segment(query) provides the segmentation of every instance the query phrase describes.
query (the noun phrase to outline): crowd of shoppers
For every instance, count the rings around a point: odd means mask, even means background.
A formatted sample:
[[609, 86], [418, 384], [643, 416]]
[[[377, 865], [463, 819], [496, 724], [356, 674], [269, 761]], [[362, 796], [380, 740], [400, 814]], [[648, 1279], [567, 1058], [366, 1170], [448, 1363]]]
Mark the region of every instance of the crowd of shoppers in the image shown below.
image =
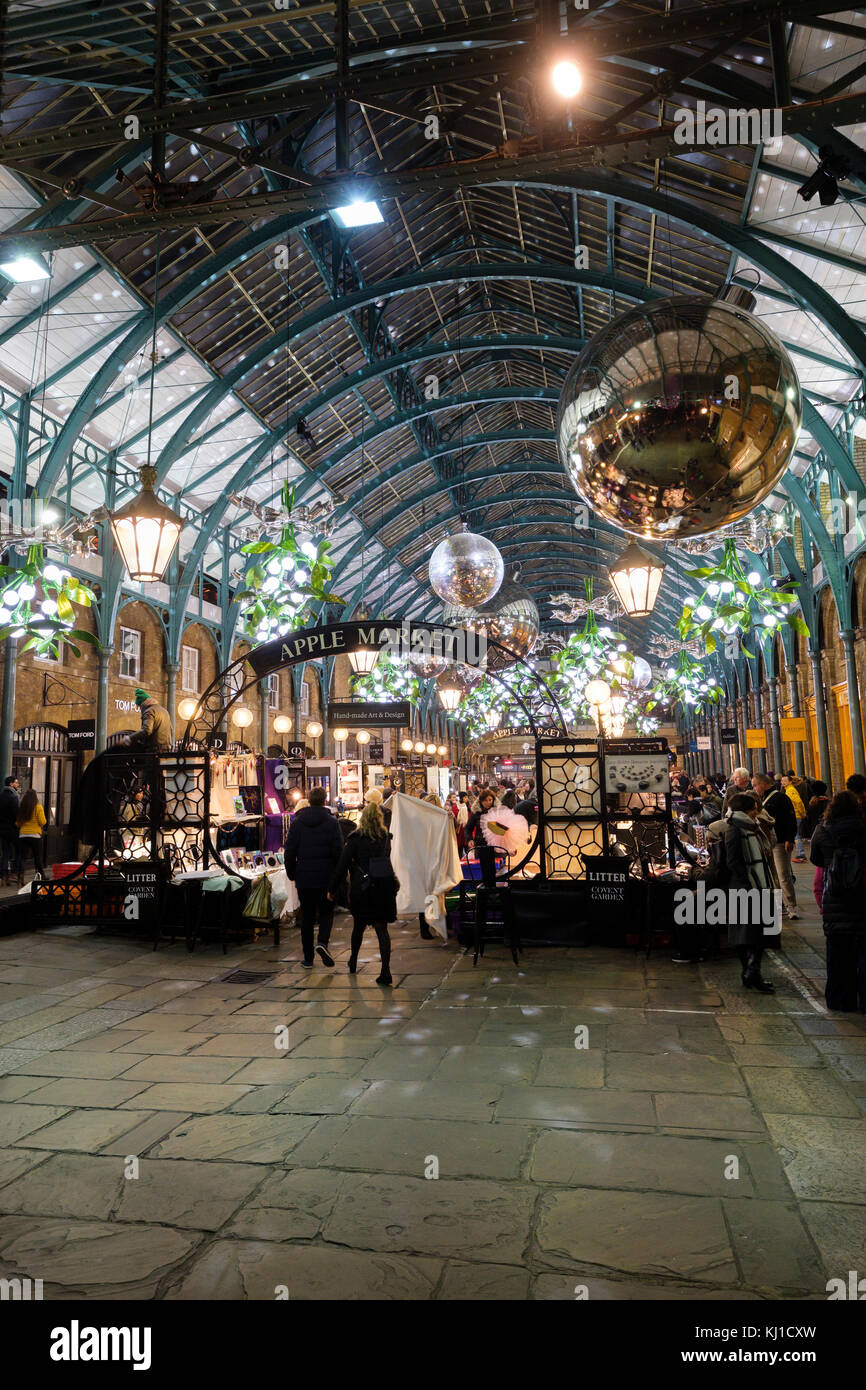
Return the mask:
[[[783, 920], [796, 921], [800, 916], [792, 864], [810, 861], [815, 867], [813, 892], [822, 917], [827, 959], [826, 1004], [832, 1011], [866, 1011], [866, 776], [854, 774], [847, 779], [845, 790], [832, 797], [824, 780], [801, 777], [792, 768], [779, 775], [735, 767], [726, 782], [721, 774], [691, 778], [675, 765], [671, 772], [673, 799], [682, 814], [707, 827], [707, 842], [716, 864], [724, 863], [726, 885], [732, 889], [780, 890]], [[762, 978], [763, 928], [739, 922], [728, 924], [728, 942], [740, 953], [745, 987], [772, 993], [773, 985]]]
[[[336, 903], [347, 903], [353, 921], [348, 972], [357, 972], [358, 953], [367, 927], [375, 929], [382, 963], [377, 984], [391, 985], [389, 924], [396, 919], [396, 899], [399, 885], [391, 863], [390, 811], [379, 788], [368, 789], [357, 826], [329, 810], [323, 788], [312, 788], [307, 798], [297, 801], [285, 846], [285, 869], [297, 887], [302, 944], [302, 967], [310, 970], [315, 964], [316, 955], [327, 969], [335, 965], [328, 948]], [[499, 804], [524, 816], [530, 826], [537, 821], [537, 799], [532, 778], [515, 785], [504, 782], [491, 787], [474, 781], [467, 791], [449, 793], [443, 808], [450, 812], [460, 855], [475, 853], [484, 884], [496, 886], [496, 851], [485, 839], [481, 819]], [[434, 939], [424, 914], [419, 912], [419, 933], [424, 940]], [[426, 793], [421, 800], [441, 808], [441, 799], [434, 793]]]

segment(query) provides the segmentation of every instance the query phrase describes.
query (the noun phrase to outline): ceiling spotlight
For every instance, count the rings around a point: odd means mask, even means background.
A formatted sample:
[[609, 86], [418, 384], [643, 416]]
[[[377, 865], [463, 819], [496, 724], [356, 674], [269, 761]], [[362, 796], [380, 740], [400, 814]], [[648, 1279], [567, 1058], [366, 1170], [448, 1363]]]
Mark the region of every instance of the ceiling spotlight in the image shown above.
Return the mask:
[[25, 283], [50, 278], [51, 272], [44, 258], [38, 251], [24, 249], [7, 244], [0, 248], [0, 271], [10, 280], [16, 283]]
[[568, 99], [575, 97], [581, 89], [582, 83], [582, 78], [579, 68], [572, 60], [561, 60], [555, 64], [551, 72], [551, 82], [558, 95]]
[[843, 156], [834, 152], [829, 145], [820, 146], [818, 153], [820, 163], [809, 178], [805, 180], [798, 190], [798, 197], [808, 202], [817, 192], [821, 206], [832, 206], [839, 198], [839, 192], [837, 180], [847, 178], [851, 171], [850, 164]]
[[375, 200], [368, 200], [358, 197], [344, 205], [331, 209], [331, 216], [338, 226], [348, 230], [380, 224], [384, 221], [382, 212]]

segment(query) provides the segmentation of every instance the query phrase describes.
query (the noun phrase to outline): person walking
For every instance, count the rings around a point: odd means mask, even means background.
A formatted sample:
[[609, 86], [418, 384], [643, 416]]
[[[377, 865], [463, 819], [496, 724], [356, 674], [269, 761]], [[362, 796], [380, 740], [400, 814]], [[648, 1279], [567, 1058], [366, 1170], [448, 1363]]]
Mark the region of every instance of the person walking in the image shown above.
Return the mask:
[[813, 780], [811, 784], [812, 794], [807, 804], [806, 825], [806, 838], [810, 839], [818, 825], [823, 820], [826, 810], [830, 803], [827, 784], [820, 780]]
[[798, 920], [800, 915], [797, 909], [796, 891], [791, 862], [791, 857], [796, 835], [796, 817], [792, 801], [782, 789], [777, 789], [774, 778], [764, 773], [756, 773], [753, 778], [753, 786], [759, 799], [760, 809], [772, 818], [775, 841], [772, 847], [773, 860], [778, 880], [782, 893], [783, 909], [789, 920]]
[[39, 801], [35, 789], [30, 787], [21, 798], [17, 814], [19, 857], [18, 883], [23, 884], [24, 855], [28, 853], [32, 855], [36, 877], [41, 879], [45, 877], [42, 849], [42, 836], [46, 821], [45, 811]]
[[481, 824], [481, 817], [492, 811], [496, 803], [495, 795], [491, 789], [485, 788], [481, 792], [471, 811], [467, 821], [465, 832], [465, 842], [468, 848], [473, 846], [480, 866], [482, 881], [486, 887], [494, 888], [496, 884], [496, 862], [494, 848], [485, 840]]
[[12, 775], [7, 777], [0, 795], [0, 877], [6, 887], [12, 883], [13, 875], [20, 873], [20, 863], [18, 841], [19, 832], [17, 822], [20, 786], [17, 776]]
[[[768, 901], [765, 895], [774, 891], [774, 885], [771, 864], [767, 857], [766, 844], [756, 825], [758, 810], [757, 798], [750, 794], [738, 793], [730, 801], [725, 838], [725, 862], [727, 867], [729, 890], [759, 890], [761, 906]], [[727, 926], [728, 942], [737, 949], [741, 963], [743, 985], [763, 993], [774, 993], [774, 985], [762, 978], [760, 970], [765, 941], [763, 912], [748, 911], [744, 913], [736, 912], [736, 921], [729, 921]], [[729, 892], [728, 901], [733, 902]]]
[[795, 815], [795, 827], [796, 831], [793, 858], [792, 862], [805, 863], [805, 853], [804, 836], [806, 820], [806, 807], [801, 790], [802, 784], [791, 770], [782, 776], [782, 787], [792, 804]]
[[343, 837], [337, 820], [325, 805], [326, 795], [323, 787], [313, 787], [309, 794], [309, 805], [297, 812], [291, 821], [285, 847], [285, 868], [288, 878], [296, 883], [300, 907], [303, 967], [309, 969], [314, 965], [314, 933], [318, 921], [318, 935], [315, 952], [326, 967], [333, 967], [334, 961], [328, 949], [334, 914], [334, 900], [329, 894], [332, 876], [343, 849]]
[[825, 936], [827, 973], [825, 995], [827, 1008], [835, 1012], [866, 1012], [866, 823], [855, 793], [845, 791], [834, 796], [812, 837], [810, 848], [811, 861], [824, 878], [821, 905], [823, 931]]
[[391, 943], [387, 924], [396, 920], [396, 897], [399, 885], [390, 860], [390, 836], [386, 829], [381, 808], [377, 801], [367, 801], [361, 814], [357, 829], [348, 837], [336, 868], [331, 877], [330, 896], [334, 897], [348, 872], [349, 878], [349, 902], [353, 923], [348, 970], [351, 975], [357, 972], [358, 955], [367, 926], [372, 926], [377, 934], [382, 969], [375, 983], [386, 986], [393, 984], [390, 969]]

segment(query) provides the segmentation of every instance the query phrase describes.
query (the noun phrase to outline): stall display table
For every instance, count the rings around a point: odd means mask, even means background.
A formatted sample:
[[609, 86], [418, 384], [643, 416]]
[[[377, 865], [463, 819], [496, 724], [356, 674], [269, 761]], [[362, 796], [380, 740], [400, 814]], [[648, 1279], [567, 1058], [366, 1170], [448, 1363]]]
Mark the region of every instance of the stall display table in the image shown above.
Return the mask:
[[[248, 898], [250, 886], [266, 872], [270, 878], [285, 871], [280, 868], [268, 870], [233, 869], [229, 874], [219, 866], [206, 870], [182, 871], [172, 876], [171, 884], [183, 892], [185, 936], [188, 950], [193, 951], [205, 927], [210, 925], [211, 917], [219, 932], [224, 954], [226, 954], [229, 930], [245, 928], [255, 931], [255, 919], [241, 917], [242, 909]], [[299, 902], [294, 883], [286, 879], [289, 889], [288, 899], [281, 911], [281, 915], [271, 918], [270, 925], [273, 931], [275, 947], [280, 945], [281, 917], [297, 909]], [[216, 912], [211, 912], [215, 905], [210, 899], [217, 894]]]

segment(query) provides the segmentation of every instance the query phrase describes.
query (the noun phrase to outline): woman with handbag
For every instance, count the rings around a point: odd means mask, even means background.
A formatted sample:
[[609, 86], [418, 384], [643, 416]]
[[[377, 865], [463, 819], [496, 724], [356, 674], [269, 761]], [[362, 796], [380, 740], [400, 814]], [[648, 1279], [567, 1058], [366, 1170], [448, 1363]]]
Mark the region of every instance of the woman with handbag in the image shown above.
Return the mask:
[[[760, 890], [762, 905], [766, 893], [774, 894], [776, 889], [771, 849], [757, 822], [759, 811], [757, 798], [750, 794], [737, 793], [729, 801], [725, 839], [725, 859], [728, 871], [728, 886], [730, 890]], [[742, 967], [742, 984], [767, 994], [775, 993], [773, 984], [763, 979], [760, 969], [765, 942], [763, 910], [756, 914], [749, 908], [742, 921], [738, 913], [736, 922], [728, 922], [728, 943], [737, 949]]]
[[390, 967], [391, 943], [387, 924], [397, 919], [396, 898], [399, 884], [390, 861], [390, 841], [381, 808], [376, 801], [368, 801], [361, 814], [357, 829], [348, 837], [332, 879], [329, 897], [334, 898], [347, 873], [349, 877], [349, 906], [354, 920], [350, 948], [349, 973], [356, 974], [358, 957], [366, 926], [373, 926], [378, 939], [382, 969], [375, 982], [384, 986], [392, 985]]

